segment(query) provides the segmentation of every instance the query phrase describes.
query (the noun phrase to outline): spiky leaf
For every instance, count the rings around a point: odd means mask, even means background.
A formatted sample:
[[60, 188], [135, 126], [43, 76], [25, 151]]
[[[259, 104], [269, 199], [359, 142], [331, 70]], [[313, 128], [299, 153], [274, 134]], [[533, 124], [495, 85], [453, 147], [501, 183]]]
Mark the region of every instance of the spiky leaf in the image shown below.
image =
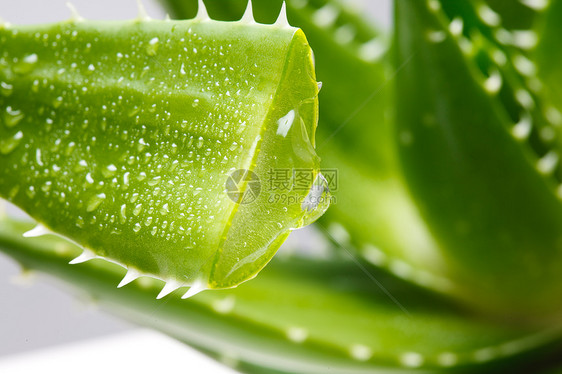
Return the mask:
[[[259, 277], [232, 290], [222, 290], [200, 294], [189, 300], [182, 300], [176, 292], [164, 302], [154, 300], [162, 282], [148, 278], [142, 278], [121, 289], [115, 289], [115, 283], [123, 276], [123, 268], [97, 260], [71, 267], [66, 264], [79, 250], [76, 246], [57, 238], [25, 239], [20, 236], [31, 225], [3, 220], [0, 226], [0, 250], [17, 260], [25, 269], [46, 272], [71, 285], [77, 286], [79, 293], [88, 295], [103, 307], [132, 321], [155, 328], [222, 359], [284, 373], [323, 373], [327, 370], [335, 373], [409, 372], [414, 369], [478, 371], [529, 365], [540, 355], [536, 351], [557, 340], [557, 332], [496, 323], [473, 316], [438, 296], [378, 272], [373, 274], [401, 304], [401, 309], [354, 263], [338, 260], [308, 260], [301, 258], [280, 258], [267, 267]], [[533, 351], [536, 356], [524, 355]]]
[[[0, 29], [0, 79], [2, 86], [0, 101], [0, 194], [21, 207], [43, 225], [102, 256], [137, 271], [185, 285], [198, 282], [201, 287], [218, 288], [231, 287], [255, 275], [267, 263], [290, 231], [314, 220], [328, 205], [317, 201], [325, 191], [318, 182], [319, 159], [314, 152], [314, 136], [317, 120], [317, 87], [310, 49], [302, 31], [285, 25], [262, 25], [248, 22], [230, 23], [212, 21], [201, 17], [190, 21], [69, 22], [40, 26], [11, 27]], [[307, 170], [308, 180], [289, 180], [289, 200], [272, 200], [267, 187], [268, 173], [272, 170]], [[231, 174], [240, 168], [254, 173]], [[261, 194], [258, 187], [254, 175], [261, 180]]]

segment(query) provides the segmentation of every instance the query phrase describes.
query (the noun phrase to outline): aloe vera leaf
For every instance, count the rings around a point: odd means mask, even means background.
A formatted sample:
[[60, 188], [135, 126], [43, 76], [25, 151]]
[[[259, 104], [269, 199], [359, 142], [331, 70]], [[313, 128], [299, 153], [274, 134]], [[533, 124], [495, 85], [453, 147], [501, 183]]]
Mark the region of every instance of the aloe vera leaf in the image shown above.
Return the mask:
[[[555, 79], [545, 79], [538, 74], [542, 70], [535, 62], [535, 47], [537, 42], [541, 43], [545, 36], [537, 27], [551, 8], [539, 6], [539, 2], [512, 2], [503, 5], [501, 1], [486, 1], [462, 2], [440, 1], [449, 23], [449, 30], [461, 47], [468, 64], [472, 64], [481, 74], [476, 73], [476, 79], [481, 80], [484, 88], [490, 96], [489, 100], [501, 106], [500, 110], [506, 112], [513, 124], [509, 130], [519, 142], [522, 150], [527, 153], [528, 159], [543, 174], [556, 186], [559, 182], [562, 171], [558, 160], [560, 136], [559, 125], [559, 113], [546, 93], [549, 84], [556, 83]], [[556, 189], [559, 197], [561, 189], [559, 185]]]
[[[265, 186], [252, 204], [242, 204], [224, 191], [229, 172], [238, 169], [250, 169], [264, 182], [270, 169], [307, 169], [317, 177], [319, 160], [314, 151], [314, 134], [317, 121], [317, 86], [309, 47], [302, 31], [283, 25], [262, 25], [249, 22], [226, 23], [200, 18], [191, 21], [65, 22], [52, 25], [5, 27], [0, 30], [1, 57], [0, 66], [2, 125], [0, 129], [0, 194], [25, 210], [42, 225], [77, 242], [95, 254], [116, 261], [132, 270], [168, 280], [175, 286], [196, 284], [203, 288], [228, 288], [252, 277], [267, 263], [290, 231], [314, 220], [327, 206], [301, 204], [310, 191], [293, 189], [294, 203], [271, 202]], [[309, 184], [310, 190], [317, 194], [320, 186]], [[248, 189], [246, 182], [238, 187]]]
[[[320, 95], [320, 122], [317, 137], [323, 165], [338, 171], [337, 191], [332, 191], [335, 201], [319, 222], [322, 231], [348, 250], [352, 250], [372, 263], [408, 280], [433, 289], [454, 293], [455, 287], [450, 280], [438, 275], [444, 266], [439, 257], [437, 246], [425, 226], [400, 176], [393, 136], [393, 72], [386, 54], [388, 39], [340, 1], [286, 1], [289, 21], [305, 30], [316, 57], [316, 70], [323, 85]], [[270, 1], [253, 1], [257, 19], [265, 21], [276, 8]], [[168, 0], [171, 9], [177, 9], [178, 4], [195, 4], [186, 0]], [[180, 12], [171, 14], [176, 17], [188, 16]], [[326, 24], [326, 18], [334, 17], [332, 24]], [[228, 20], [241, 16], [232, 14]], [[262, 8], [265, 2], [270, 8]]]
[[396, 307], [378, 287], [366, 281], [366, 277], [353, 262], [310, 260], [300, 258], [280, 258], [265, 269], [259, 277], [234, 289], [200, 294], [186, 301], [176, 291], [164, 302], [153, 299], [161, 287], [161, 281], [143, 277], [119, 290], [114, 285], [122, 277], [124, 270], [113, 264], [97, 260], [73, 266], [66, 263], [81, 250], [67, 241], [51, 236], [40, 238], [22, 238], [21, 234], [31, 225], [4, 219], [0, 226], [0, 249], [20, 263], [27, 270], [45, 272], [77, 288], [103, 307], [134, 322], [152, 327], [215, 355], [283, 372], [324, 373], [328, 367], [335, 373], [400, 372], [408, 372], [413, 367], [425, 369], [481, 369], [490, 365], [511, 365], [529, 361], [530, 356], [515, 362], [506, 359], [531, 351], [535, 352], [534, 360], [539, 358], [537, 351], [556, 341], [556, 332], [535, 330], [522, 326], [510, 326], [477, 319], [438, 296], [396, 279], [377, 273], [393, 295], [402, 301], [409, 314]]
[[[556, 181], [548, 175], [543, 175], [527, 156], [525, 149], [510, 134], [511, 121], [480, 84], [474, 69], [463, 57], [461, 50], [444, 27], [437, 15], [429, 10], [424, 2], [398, 1], [396, 9], [397, 30], [396, 35], [398, 63], [413, 55], [412, 60], [397, 77], [397, 96], [400, 109], [397, 114], [397, 130], [411, 134], [412, 143], [401, 148], [401, 158], [408, 185], [432, 231], [438, 238], [445, 256], [450, 262], [452, 276], [465, 286], [465, 298], [486, 308], [507, 311], [513, 316], [525, 316], [536, 313], [554, 313], [560, 305], [552, 298], [560, 294], [560, 286], [556, 280], [560, 267], [559, 247], [561, 210], [559, 201], [555, 194]], [[422, 118], [431, 118], [430, 123], [423, 123]]]

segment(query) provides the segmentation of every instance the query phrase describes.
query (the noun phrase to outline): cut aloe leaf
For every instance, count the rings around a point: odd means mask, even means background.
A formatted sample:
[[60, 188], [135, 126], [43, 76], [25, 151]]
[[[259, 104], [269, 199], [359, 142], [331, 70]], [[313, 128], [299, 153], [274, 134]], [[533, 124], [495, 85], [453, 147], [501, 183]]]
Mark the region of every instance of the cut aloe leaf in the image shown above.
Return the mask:
[[434, 236], [438, 239], [443, 256], [449, 263], [449, 277], [463, 286], [460, 296], [489, 310], [499, 310], [515, 317], [558, 312], [561, 304], [557, 301], [562, 292], [562, 288], [557, 280], [562, 264], [560, 253], [560, 228], [562, 224], [562, 208], [556, 195], [557, 179], [543, 167], [544, 161], [533, 159], [526, 147], [511, 135], [512, 122], [505, 111], [484, 88], [475, 67], [466, 60], [459, 46], [444, 26], [438, 12], [430, 10], [426, 2], [398, 1], [396, 9], [396, 47], [399, 64], [409, 60], [397, 78], [397, 134], [408, 134], [412, 142], [402, 145], [400, 152], [404, 172], [409, 188]]
[[[202, 8], [197, 19], [186, 21], [85, 22], [76, 20], [43, 26], [4, 26], [0, 31], [0, 80], [2, 88], [0, 99], [0, 195], [22, 208], [44, 227], [83, 245], [86, 253], [74, 262], [100, 256], [129, 268], [132, 274], [149, 274], [170, 282], [166, 292], [179, 286], [196, 284], [200, 288], [228, 288], [253, 277], [271, 258], [290, 231], [315, 220], [327, 208], [328, 200], [314, 147], [314, 135], [317, 122], [318, 90], [310, 49], [303, 32], [288, 25], [283, 13], [275, 25], [255, 24], [250, 11], [240, 23], [210, 21]], [[308, 179], [290, 178], [285, 199], [272, 200], [267, 181], [272, 170], [306, 170]]]
[[228, 362], [241, 362], [241, 368], [255, 367], [283, 373], [342, 373], [463, 371], [467, 372], [532, 367], [532, 362], [543, 357], [539, 353], [557, 341], [558, 330], [540, 331], [521, 326], [511, 326], [478, 319], [438, 296], [378, 272], [373, 273], [402, 305], [405, 311], [392, 302], [353, 262], [308, 260], [301, 258], [279, 258], [266, 268], [257, 279], [233, 289], [200, 294], [187, 301], [180, 299], [181, 294], [173, 293], [164, 304], [154, 299], [161, 286], [161, 281], [143, 277], [118, 291], [114, 284], [123, 276], [123, 268], [97, 259], [74, 267], [66, 264], [81, 249], [63, 240], [52, 236], [38, 239], [20, 237], [31, 225], [4, 220], [0, 225], [0, 249], [16, 260], [28, 271], [38, 270], [54, 276], [84, 293], [101, 306], [134, 322], [155, 328]]
[[[445, 265], [439, 256], [438, 247], [425, 226], [402, 180], [393, 140], [393, 76], [391, 62], [388, 57], [389, 40], [348, 6], [337, 0], [303, 1], [286, 1], [288, 20], [304, 30], [315, 54], [318, 79], [322, 81], [320, 116], [321, 125], [317, 131], [318, 147], [322, 150], [323, 164], [331, 169], [331, 189], [336, 201], [319, 222], [321, 230], [341, 246], [354, 251], [371, 263], [407, 280], [436, 290], [454, 293], [455, 288], [451, 281], [440, 275]], [[167, 0], [174, 17], [187, 17], [194, 12], [195, 1], [186, 0]], [[273, 1], [253, 1], [257, 19], [267, 22], [277, 9]], [[234, 14], [240, 6], [238, 0], [220, 2], [234, 13], [220, 16], [235, 20], [241, 13]]]

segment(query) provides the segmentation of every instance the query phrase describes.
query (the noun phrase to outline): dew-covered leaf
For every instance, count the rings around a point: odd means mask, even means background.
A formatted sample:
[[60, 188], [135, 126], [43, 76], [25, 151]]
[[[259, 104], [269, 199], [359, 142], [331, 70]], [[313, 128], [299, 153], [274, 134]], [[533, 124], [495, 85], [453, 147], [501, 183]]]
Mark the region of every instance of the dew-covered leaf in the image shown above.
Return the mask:
[[[270, 259], [291, 230], [315, 220], [327, 207], [326, 192], [318, 175], [319, 161], [314, 149], [318, 91], [310, 49], [302, 31], [284, 24], [262, 25], [247, 21], [234, 23], [212, 21], [201, 16], [189, 21], [68, 22], [38, 26], [6, 26], [0, 29], [0, 113], [0, 194], [22, 208], [42, 225], [83, 245], [91, 256], [102, 256], [139, 272], [170, 281], [172, 285], [197, 285], [201, 288], [230, 288], [254, 276]], [[306, 170], [308, 180], [290, 179], [286, 199], [272, 200], [267, 178], [272, 170]]]
[[24, 239], [20, 236], [31, 225], [4, 220], [0, 225], [0, 250], [17, 260], [28, 271], [39, 270], [77, 288], [79, 296], [85, 294], [101, 306], [134, 322], [157, 329], [232, 364], [240, 363], [239, 368], [263, 368], [282, 373], [345, 373], [457, 371], [472, 372], [530, 368], [557, 339], [557, 330], [546, 331], [482, 319], [471, 315], [440, 297], [404, 282], [377, 272], [372, 273], [401, 304], [401, 309], [352, 262], [281, 257], [272, 262], [257, 278], [234, 289], [200, 294], [186, 301], [179, 298], [181, 294], [173, 293], [164, 304], [153, 299], [161, 287], [161, 282], [150, 278], [141, 278], [119, 290], [114, 285], [123, 275], [123, 268], [97, 260], [71, 267], [66, 264], [80, 249], [59, 238]]

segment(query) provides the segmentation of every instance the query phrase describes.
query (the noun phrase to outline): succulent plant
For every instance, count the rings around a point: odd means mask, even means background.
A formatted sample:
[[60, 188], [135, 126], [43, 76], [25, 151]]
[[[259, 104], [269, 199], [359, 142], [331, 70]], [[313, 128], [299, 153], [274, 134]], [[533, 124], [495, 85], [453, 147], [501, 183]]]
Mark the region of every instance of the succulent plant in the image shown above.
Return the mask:
[[[559, 273], [562, 266], [560, 133], [562, 102], [559, 40], [562, 1], [507, 1], [395, 0], [394, 33], [382, 33], [338, 0], [289, 0], [280, 10], [282, 2], [233, 0], [207, 3], [210, 20], [200, 1], [166, 0], [173, 18], [195, 19], [183, 21], [137, 19], [126, 23], [97, 23], [79, 19], [48, 26], [4, 26], [0, 31], [0, 66], [2, 125], [0, 129], [0, 194], [28, 212], [41, 225], [37, 228], [4, 216], [0, 229], [0, 249], [29, 269], [55, 274], [120, 316], [164, 332], [248, 373], [484, 372], [539, 372], [556, 368], [561, 338]], [[274, 259], [256, 278], [248, 282], [267, 264], [291, 230], [318, 220], [315, 225], [333, 244], [329, 259], [294, 254]], [[252, 202], [242, 201], [256, 174], [261, 181], [273, 170], [292, 170], [288, 189], [295, 199], [279, 200], [262, 190]], [[174, 289], [189, 285], [188, 297], [203, 288], [216, 288], [184, 301]], [[317, 152], [324, 168], [337, 169], [338, 185], [322, 176]], [[80, 259], [105, 258], [122, 266], [99, 259], [69, 266], [85, 247], [93, 253]], [[303, 189], [297, 189], [296, 169], [311, 171]], [[64, 237], [22, 238], [51, 232]], [[327, 211], [330, 190], [337, 199]], [[158, 304], [159, 319], [149, 318]], [[166, 304], [154, 299], [169, 294]]]

